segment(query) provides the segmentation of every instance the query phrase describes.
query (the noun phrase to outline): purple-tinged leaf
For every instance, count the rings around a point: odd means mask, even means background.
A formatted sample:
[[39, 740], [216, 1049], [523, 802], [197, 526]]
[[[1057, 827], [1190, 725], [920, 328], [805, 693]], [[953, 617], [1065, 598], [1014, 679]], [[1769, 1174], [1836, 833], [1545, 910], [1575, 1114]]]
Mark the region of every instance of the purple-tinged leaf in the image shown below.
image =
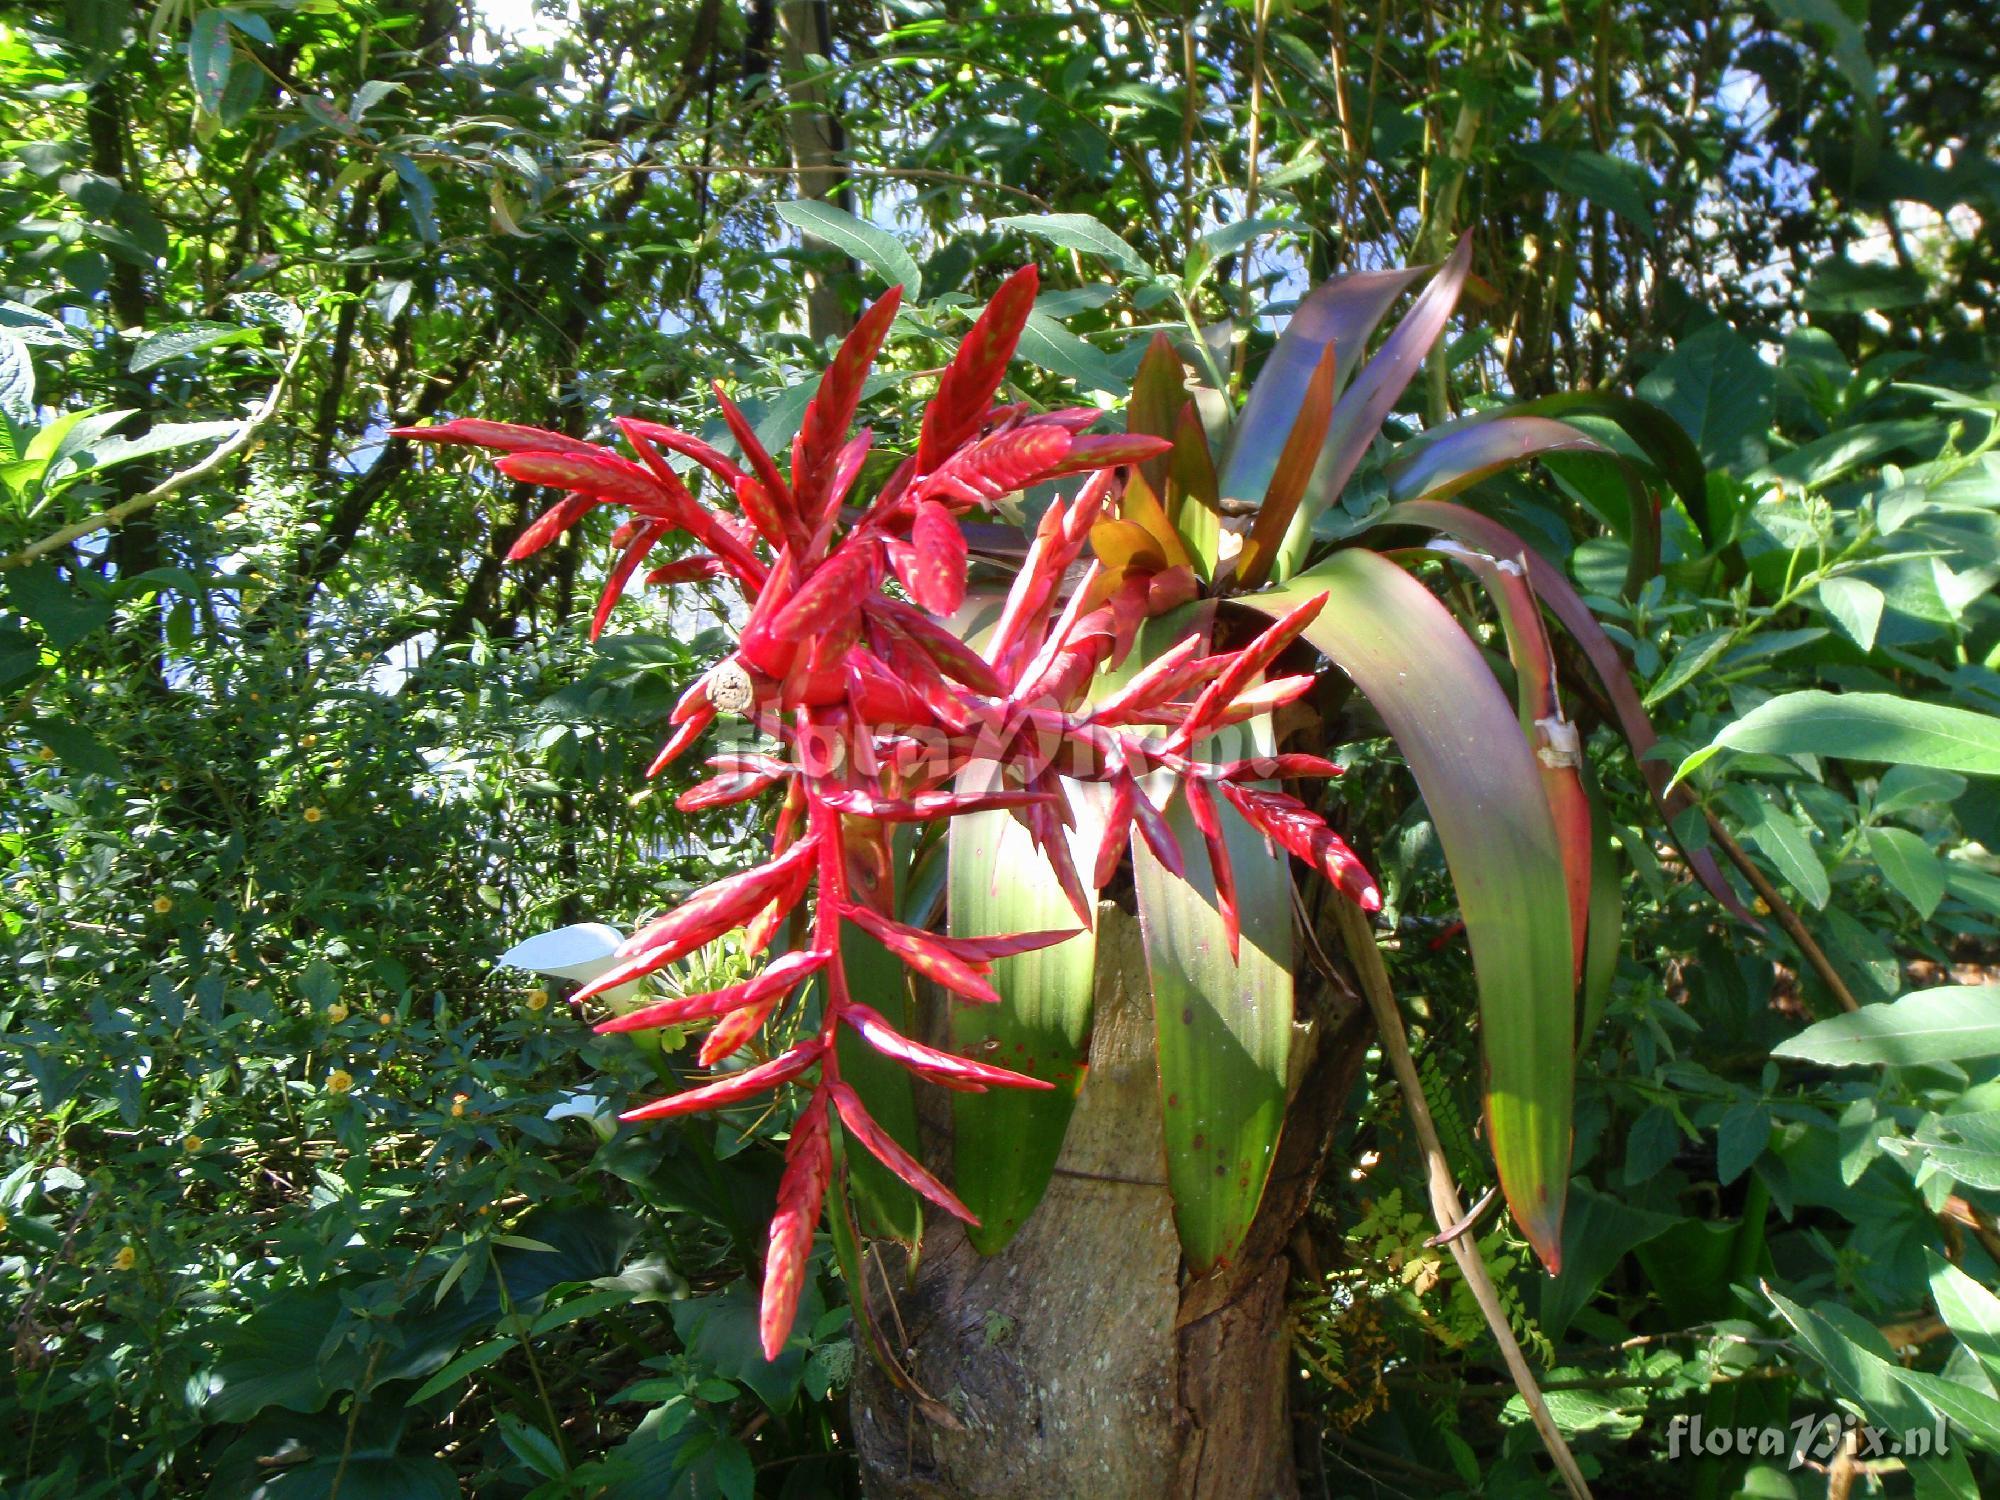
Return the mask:
[[1424, 274], [1424, 267], [1386, 271], [1359, 272], [1328, 280], [1299, 303], [1265, 362], [1234, 427], [1219, 482], [1221, 496], [1254, 502], [1264, 497], [1298, 409], [1299, 395], [1329, 347], [1337, 349], [1336, 383], [1342, 383], [1359, 368], [1359, 356], [1379, 322], [1400, 295]]
[[1260, 587], [1270, 575], [1276, 560], [1278, 547], [1304, 497], [1318, 461], [1334, 409], [1335, 378], [1338, 352], [1330, 342], [1301, 393], [1297, 413], [1236, 564], [1237, 583], [1242, 590]]
[[1601, 443], [1567, 424], [1542, 417], [1506, 415], [1475, 423], [1445, 425], [1406, 445], [1384, 471], [1389, 500], [1444, 499], [1495, 473], [1545, 453], [1563, 451], [1608, 452]]
[[1464, 237], [1374, 356], [1363, 367], [1336, 405], [1312, 480], [1280, 547], [1272, 576], [1281, 581], [1299, 569], [1309, 548], [1314, 520], [1338, 498], [1392, 410], [1442, 334], [1469, 272], [1472, 240]]

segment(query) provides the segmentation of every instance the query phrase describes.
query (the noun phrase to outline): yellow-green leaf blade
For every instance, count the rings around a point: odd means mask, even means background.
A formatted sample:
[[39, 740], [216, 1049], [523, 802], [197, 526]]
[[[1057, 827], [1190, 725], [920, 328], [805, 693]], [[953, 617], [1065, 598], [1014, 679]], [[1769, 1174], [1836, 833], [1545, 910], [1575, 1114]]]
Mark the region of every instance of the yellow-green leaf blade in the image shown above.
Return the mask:
[[[1171, 875], [1138, 837], [1132, 843], [1141, 930], [1153, 989], [1168, 1176], [1179, 1237], [1192, 1270], [1201, 1275], [1236, 1255], [1256, 1213], [1271, 1166], [1285, 1112], [1293, 1009], [1293, 940], [1288, 864], [1226, 802], [1218, 809], [1233, 871], [1241, 923], [1240, 963], [1231, 961], [1206, 850], [1183, 797], [1176, 796], [1167, 818], [1184, 857], [1187, 880]], [[1218, 760], [1270, 752], [1267, 721], [1257, 720], [1253, 737], [1231, 729], [1210, 742], [1206, 752]], [[1169, 783], [1155, 780], [1147, 789], [1157, 799]]]
[[[978, 1251], [990, 1255], [1006, 1245], [1039, 1203], [1055, 1166], [1087, 1067], [1097, 937], [1089, 930], [1055, 946], [995, 961], [989, 980], [1002, 997], [1000, 1005], [953, 1004], [949, 1030], [955, 1051], [1051, 1082], [1053, 1090], [999, 1089], [953, 1095], [955, 1191], [982, 1223], [967, 1236]], [[981, 936], [1071, 928], [1077, 915], [1024, 828], [1003, 810], [957, 817], [949, 830], [948, 920], [952, 936]], [[1091, 819], [1080, 810], [1072, 855], [1087, 870], [1094, 839], [1084, 846]]]

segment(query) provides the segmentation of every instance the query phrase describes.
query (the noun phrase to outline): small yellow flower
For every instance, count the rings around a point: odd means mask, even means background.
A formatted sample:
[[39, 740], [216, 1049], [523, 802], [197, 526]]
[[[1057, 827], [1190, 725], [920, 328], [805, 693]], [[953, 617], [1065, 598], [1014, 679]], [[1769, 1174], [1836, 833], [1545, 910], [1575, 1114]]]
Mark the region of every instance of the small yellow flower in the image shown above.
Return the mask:
[[55, 760], [55, 752], [51, 747], [44, 745], [37, 750], [36, 755], [39, 760], [46, 763]]
[[163, 894], [153, 900], [152, 907], [155, 912], [163, 915], [172, 911], [174, 907], [174, 903], [171, 897]]
[[137, 1257], [135, 1249], [130, 1244], [120, 1248], [114, 1257], [112, 1263], [113, 1269], [122, 1272], [131, 1270], [136, 1264]]
[[200, 1152], [206, 1144], [203, 1138], [195, 1134], [189, 1134], [184, 1141], [184, 1149], [189, 1154], [195, 1154]]
[[491, 1209], [489, 1205], [481, 1205], [477, 1210], [478, 1215], [483, 1217], [490, 1215]]
[[543, 988], [537, 988], [530, 991], [526, 998], [527, 1008], [532, 1011], [540, 1011], [548, 1005], [550, 997], [548, 991]]
[[376, 1021], [379, 1026], [386, 1027], [392, 1025], [394, 1021], [394, 1015], [390, 1012], [384, 1011], [378, 1013], [376, 1017]]
[[260, 703], [263, 699], [261, 693], [253, 690], [247, 695], [250, 702], [255, 703]]
[[334, 1069], [329, 1074], [326, 1081], [328, 1091], [337, 1094], [343, 1094], [351, 1090], [354, 1081], [351, 1074], [343, 1069]]
[[7, 1230], [9, 1222], [5, 1214], [0, 1214], [0, 1235], [4, 1235]]
[[466, 1106], [469, 1096], [463, 1093], [453, 1094], [453, 1101], [449, 1112], [453, 1118], [462, 1118], [466, 1111]]
[[300, 737], [298, 742], [301, 748], [310, 749], [317, 745], [319, 737], [314, 733], [308, 733]]
[[343, 1003], [337, 1002], [327, 1008], [326, 1019], [329, 1024], [338, 1025], [346, 1019], [349, 1013], [349, 1008]]
[[317, 824], [324, 818], [323, 810], [316, 806], [310, 806], [304, 809], [303, 816], [304, 821], [309, 824]]
[[171, 780], [165, 779], [161, 779], [158, 783], [158, 790], [163, 793], [172, 791], [174, 784]]

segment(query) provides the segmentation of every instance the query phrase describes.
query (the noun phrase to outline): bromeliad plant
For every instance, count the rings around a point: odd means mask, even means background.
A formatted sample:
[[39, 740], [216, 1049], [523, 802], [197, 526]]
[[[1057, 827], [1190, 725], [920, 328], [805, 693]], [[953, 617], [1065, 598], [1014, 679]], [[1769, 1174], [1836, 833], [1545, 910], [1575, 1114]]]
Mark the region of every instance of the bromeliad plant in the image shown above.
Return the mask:
[[[1347, 544], [1309, 567], [1325, 520], [1451, 311], [1468, 269], [1462, 245], [1370, 361], [1351, 360], [1418, 271], [1361, 274], [1329, 284], [1299, 306], [1216, 463], [1200, 411], [1217, 408], [1162, 337], [1142, 363], [1123, 434], [1094, 434], [1100, 411], [995, 403], [1038, 286], [1032, 267], [1005, 282], [944, 371], [911, 451], [864, 502], [850, 499], [870, 461], [871, 431], [849, 429], [900, 302], [893, 289], [862, 316], [820, 383], [782, 469], [720, 387], [715, 394], [741, 461], [694, 436], [633, 417], [617, 421], [637, 460], [552, 432], [464, 418], [398, 436], [496, 449], [507, 476], [568, 492], [512, 548], [524, 558], [606, 503], [627, 510], [594, 633], [657, 543], [682, 534], [695, 548], [647, 574], [656, 584], [727, 578], [748, 603], [736, 650], [682, 697], [657, 773], [725, 714], [741, 717], [777, 751], [729, 749], [679, 805], [700, 810], [781, 794], [770, 861], [712, 884], [635, 933], [579, 1001], [647, 977], [739, 928], [746, 953], [784, 949], [747, 980], [614, 1015], [602, 1031], [714, 1023], [697, 1057], [713, 1068], [778, 1023], [786, 1036], [759, 1061], [627, 1114], [642, 1121], [728, 1106], [803, 1082], [767, 1254], [761, 1333], [769, 1358], [785, 1345], [842, 1133], [923, 1198], [963, 1220], [982, 1251], [1002, 1246], [1041, 1198], [1086, 1069], [1097, 899], [1129, 855], [1155, 996], [1170, 1180], [1182, 1243], [1197, 1273], [1236, 1253], [1261, 1197], [1284, 1112], [1292, 1013], [1291, 856], [1367, 911], [1381, 905], [1372, 877], [1317, 811], [1281, 785], [1337, 772], [1317, 753], [1277, 753], [1273, 715], [1313, 686], [1311, 672], [1274, 673], [1309, 644], [1371, 698], [1414, 770], [1450, 859], [1480, 987], [1489, 1139], [1512, 1212], [1547, 1265], [1558, 1263], [1578, 986], [1590, 1011], [1607, 984], [1617, 913], [1538, 603], [1576, 634], [1641, 748], [1649, 737], [1615, 652], [1567, 583], [1495, 522], [1442, 498], [1499, 467], [1544, 452], [1609, 450], [1543, 411], [1480, 417], [1435, 428], [1385, 468], [1390, 505], [1368, 524], [1446, 538], [1390, 556]], [[1043, 510], [1004, 590], [973, 589], [966, 517], [1018, 492], [1069, 478], [1077, 488]], [[1440, 556], [1471, 569], [1497, 602], [1518, 689], [1512, 704], [1466, 632], [1403, 563]], [[916, 1159], [910, 1077], [955, 1090], [955, 1192]], [[949, 824], [947, 931], [932, 932], [902, 827]], [[912, 1038], [903, 968], [954, 996], [948, 1050]], [[883, 1229], [913, 1233], [913, 1200], [859, 1157], [847, 1173]], [[1655, 506], [1635, 475], [1622, 522], [1640, 575], [1657, 552]], [[1661, 424], [1637, 407], [1603, 406], [1669, 471], [1685, 463]], [[711, 503], [699, 500], [668, 454], [707, 472]]]

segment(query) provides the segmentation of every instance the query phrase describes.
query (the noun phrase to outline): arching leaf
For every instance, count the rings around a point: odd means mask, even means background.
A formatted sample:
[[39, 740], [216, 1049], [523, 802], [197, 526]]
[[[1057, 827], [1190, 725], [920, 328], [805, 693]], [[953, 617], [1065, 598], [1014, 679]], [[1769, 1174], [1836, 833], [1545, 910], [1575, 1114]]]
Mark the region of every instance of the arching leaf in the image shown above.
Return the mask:
[[1408, 764], [1430, 811], [1457, 890], [1478, 981], [1489, 1143], [1510, 1209], [1546, 1266], [1558, 1270], [1570, 1148], [1574, 1006], [1569, 912], [1562, 862], [1535, 761], [1510, 704], [1473, 644], [1439, 602], [1403, 569], [1371, 552], [1346, 549], [1277, 590], [1244, 599], [1274, 617], [1323, 591], [1333, 596], [1305, 636], [1349, 676], [1380, 713]]
[[[1611, 704], [1622, 731], [1667, 825], [1692, 802], [1685, 789], [1670, 789], [1668, 768], [1648, 756], [1658, 739], [1620, 654], [1567, 578], [1505, 526], [1466, 507], [1445, 501], [1409, 501], [1393, 507], [1379, 518], [1378, 524], [1424, 526], [1484, 550], [1520, 558], [1533, 593], [1557, 618], [1585, 656]], [[1756, 922], [1727, 883], [1710, 850], [1683, 850], [1690, 868], [1711, 894], [1736, 916], [1756, 927]]]

